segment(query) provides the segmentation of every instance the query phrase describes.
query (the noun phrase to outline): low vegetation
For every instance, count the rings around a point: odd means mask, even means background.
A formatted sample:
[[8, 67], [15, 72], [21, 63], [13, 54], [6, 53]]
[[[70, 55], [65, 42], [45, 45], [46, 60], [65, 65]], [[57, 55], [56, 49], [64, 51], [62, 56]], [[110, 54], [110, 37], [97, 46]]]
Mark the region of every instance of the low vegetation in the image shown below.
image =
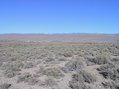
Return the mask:
[[57, 82], [51, 77], [47, 77], [44, 82], [45, 86], [51, 86], [49, 87], [57, 86]]
[[109, 59], [109, 56], [102, 55], [99, 55], [90, 57], [87, 58], [89, 62], [91, 62], [95, 64], [99, 64], [100, 65], [108, 63]]
[[84, 66], [83, 62], [80, 60], [72, 60], [70, 61], [65, 64], [65, 68], [70, 71], [74, 71], [78, 69], [82, 69]]
[[[25, 85], [42, 87], [46, 89], [52, 88], [51, 89], [100, 89], [119, 89], [119, 43], [92, 43], [60, 42], [33, 42], [6, 40], [0, 40], [0, 78], [1, 82], [0, 85], [0, 89], [12, 89], [15, 83], [18, 85], [24, 83], [27, 84]], [[100, 77], [101, 78], [103, 79], [99, 81]], [[14, 83], [11, 82], [14, 81]]]
[[64, 76], [60, 69], [56, 68], [47, 68], [49, 69], [45, 69], [44, 72], [45, 75], [54, 77], [55, 78], [59, 78]]
[[5, 83], [0, 85], [0, 89], [9, 89], [11, 85], [12, 84]]

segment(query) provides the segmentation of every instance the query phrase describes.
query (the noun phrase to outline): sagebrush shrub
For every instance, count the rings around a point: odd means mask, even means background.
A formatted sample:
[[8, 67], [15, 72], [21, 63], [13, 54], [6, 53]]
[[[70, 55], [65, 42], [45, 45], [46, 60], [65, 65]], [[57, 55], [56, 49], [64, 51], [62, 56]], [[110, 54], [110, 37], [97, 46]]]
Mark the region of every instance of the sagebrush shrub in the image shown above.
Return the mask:
[[97, 55], [99, 56], [93, 56], [88, 58], [88, 61], [93, 62], [93, 63], [101, 65], [101, 64], [105, 64], [109, 62], [109, 57], [101, 55]]
[[78, 70], [78, 72], [77, 73], [72, 75], [72, 78], [71, 83], [85, 83], [86, 82], [90, 84], [91, 83], [92, 85], [95, 81], [96, 83], [96, 77], [92, 74], [83, 70]]
[[108, 69], [110, 70], [101, 71], [100, 74], [101, 74], [105, 77], [103, 78], [109, 79], [113, 79], [111, 80], [117, 81], [118, 80], [119, 82], [119, 70], [117, 69]]
[[65, 52], [61, 54], [65, 57], [72, 57], [74, 55], [70, 52]]
[[4, 84], [0, 84], [0, 89], [9, 89], [10, 86], [11, 88], [11, 84], [5, 83]]
[[59, 78], [64, 76], [60, 69], [56, 68], [47, 68], [49, 69], [45, 69], [44, 72], [45, 75], [54, 77], [55, 78]]
[[57, 82], [51, 77], [47, 77], [44, 82], [45, 86], [50, 86], [50, 87], [58, 85], [57, 84]]
[[84, 66], [83, 62], [79, 60], [73, 60], [69, 61], [69, 62], [65, 64], [65, 68], [66, 68], [70, 71], [72, 71], [83, 68]]

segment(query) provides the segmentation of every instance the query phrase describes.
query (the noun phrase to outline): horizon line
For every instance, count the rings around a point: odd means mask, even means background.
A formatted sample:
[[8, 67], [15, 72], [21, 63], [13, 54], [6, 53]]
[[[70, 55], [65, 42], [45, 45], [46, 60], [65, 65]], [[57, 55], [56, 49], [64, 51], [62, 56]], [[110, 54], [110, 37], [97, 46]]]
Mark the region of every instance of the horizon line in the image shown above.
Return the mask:
[[54, 34], [119, 34], [119, 33], [0, 33], [1, 34], [47, 34], [45, 35], [49, 34], [53, 35]]

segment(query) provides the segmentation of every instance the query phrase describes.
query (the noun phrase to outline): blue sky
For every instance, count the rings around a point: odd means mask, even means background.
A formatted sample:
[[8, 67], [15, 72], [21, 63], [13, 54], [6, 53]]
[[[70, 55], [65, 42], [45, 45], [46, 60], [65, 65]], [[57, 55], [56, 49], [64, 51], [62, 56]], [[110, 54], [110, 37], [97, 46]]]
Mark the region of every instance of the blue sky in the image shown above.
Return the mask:
[[119, 0], [0, 0], [0, 33], [119, 33]]

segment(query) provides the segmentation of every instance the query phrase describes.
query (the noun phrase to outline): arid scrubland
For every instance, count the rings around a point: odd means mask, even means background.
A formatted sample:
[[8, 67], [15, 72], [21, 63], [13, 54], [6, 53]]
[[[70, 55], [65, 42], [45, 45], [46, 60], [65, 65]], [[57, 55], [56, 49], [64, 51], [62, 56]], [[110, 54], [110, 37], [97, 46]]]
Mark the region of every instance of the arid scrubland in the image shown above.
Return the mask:
[[88, 43], [68, 42], [36, 42], [16, 41], [4, 40], [0, 40], [0, 89], [119, 89], [119, 43]]

